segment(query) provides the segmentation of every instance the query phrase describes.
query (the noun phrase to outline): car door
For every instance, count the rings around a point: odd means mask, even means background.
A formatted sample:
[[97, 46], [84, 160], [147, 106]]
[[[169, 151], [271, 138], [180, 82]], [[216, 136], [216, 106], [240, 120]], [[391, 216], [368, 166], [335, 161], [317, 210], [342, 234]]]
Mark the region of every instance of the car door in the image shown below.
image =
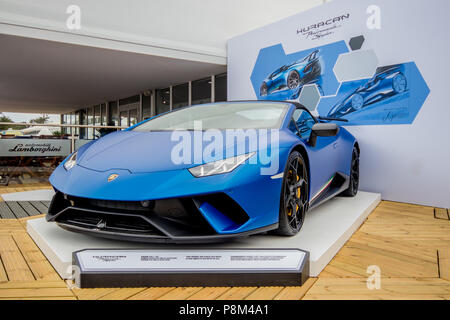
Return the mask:
[[306, 110], [302, 109], [296, 109], [293, 114], [292, 118], [296, 125], [291, 124], [290, 129], [295, 132], [304, 143], [307, 149], [309, 158], [310, 174], [309, 185], [310, 183], [310, 199], [312, 199], [329, 181], [337, 171], [337, 159], [336, 154], [338, 147], [338, 137], [317, 137], [316, 145], [313, 147], [308, 143], [313, 125], [317, 122], [313, 116]]

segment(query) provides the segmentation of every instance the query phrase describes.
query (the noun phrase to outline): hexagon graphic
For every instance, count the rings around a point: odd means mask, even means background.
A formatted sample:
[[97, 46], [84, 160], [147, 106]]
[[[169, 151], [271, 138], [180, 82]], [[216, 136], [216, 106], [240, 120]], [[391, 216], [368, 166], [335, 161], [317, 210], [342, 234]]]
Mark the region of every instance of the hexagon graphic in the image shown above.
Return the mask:
[[322, 98], [317, 108], [318, 113], [322, 116], [327, 117], [347, 119], [349, 122], [344, 125], [381, 125], [412, 124], [426, 100], [430, 92], [429, 88], [418, 68], [414, 62], [400, 64], [378, 67], [371, 78], [362, 80], [343, 82], [336, 96], [326, 97]]
[[317, 85], [313, 84], [311, 85], [305, 85], [302, 89], [298, 101], [310, 111], [312, 111], [316, 110], [317, 106], [319, 103], [321, 96], [321, 95], [317, 86]]
[[345, 54], [341, 54], [338, 58], [336, 63], [333, 69], [336, 76], [339, 82], [343, 82], [352, 81], [370, 78], [374, 75], [378, 65], [378, 58], [373, 50], [366, 50], [364, 51], [354, 51], [350, 53]]
[[261, 49], [254, 66], [250, 79], [257, 99], [262, 100], [297, 100], [301, 94], [302, 88], [308, 85], [315, 84], [321, 95], [335, 95], [339, 87], [339, 83], [332, 71], [332, 69], [340, 55], [349, 51], [345, 41], [340, 41], [323, 46], [297, 52], [286, 55], [286, 54], [281, 44]]
[[361, 49], [362, 46], [365, 40], [364, 36], [362, 35], [359, 36], [350, 38], [349, 45], [350, 47], [353, 51]]

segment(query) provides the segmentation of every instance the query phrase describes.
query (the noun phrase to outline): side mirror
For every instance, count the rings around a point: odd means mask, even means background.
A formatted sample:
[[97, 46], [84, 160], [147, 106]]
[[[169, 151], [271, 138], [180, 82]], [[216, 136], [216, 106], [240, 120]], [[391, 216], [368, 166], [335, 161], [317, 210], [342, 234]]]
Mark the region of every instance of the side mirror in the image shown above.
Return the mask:
[[317, 136], [323, 137], [327, 137], [336, 136], [339, 131], [339, 126], [333, 123], [317, 123], [312, 126], [309, 142], [309, 144], [313, 147], [315, 147], [317, 140]]

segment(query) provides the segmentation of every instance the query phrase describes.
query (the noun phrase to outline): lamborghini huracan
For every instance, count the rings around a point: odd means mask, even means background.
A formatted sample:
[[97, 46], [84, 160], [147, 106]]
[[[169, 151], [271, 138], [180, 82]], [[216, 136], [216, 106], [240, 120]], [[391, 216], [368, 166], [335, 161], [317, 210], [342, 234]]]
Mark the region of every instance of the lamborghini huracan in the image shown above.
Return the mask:
[[284, 65], [273, 72], [264, 80], [260, 88], [260, 96], [262, 97], [267, 96], [277, 91], [299, 89], [306, 84], [312, 83], [320, 77], [322, 71], [319, 54], [319, 49], [311, 53], [307, 56], [301, 59], [288, 64]]
[[404, 65], [395, 65], [391, 66], [381, 67], [376, 70], [375, 76], [366, 83], [358, 88], [339, 102], [329, 111], [328, 116], [333, 117], [340, 118], [374, 104], [408, 91], [407, 79], [404, 70]]
[[[55, 191], [46, 219], [65, 229], [101, 237], [146, 242], [162, 242], [185, 243], [215, 242], [269, 231], [284, 236], [292, 236], [300, 231], [307, 211], [336, 195], [355, 196], [358, 190], [360, 149], [357, 141], [346, 129], [339, 126], [330, 118], [315, 118], [303, 105], [293, 102], [251, 101], [239, 101], [199, 105], [182, 108], [155, 117], [123, 130], [112, 133], [84, 145], [64, 160], [51, 175], [50, 181]], [[253, 129], [257, 132], [266, 132], [277, 139], [267, 138], [265, 143], [249, 143], [247, 138], [227, 140], [217, 148], [210, 159], [195, 156], [195, 148], [205, 155], [214, 135], [216, 140], [227, 132], [246, 133], [248, 138]], [[209, 133], [210, 138], [199, 146], [195, 141], [196, 135]]]

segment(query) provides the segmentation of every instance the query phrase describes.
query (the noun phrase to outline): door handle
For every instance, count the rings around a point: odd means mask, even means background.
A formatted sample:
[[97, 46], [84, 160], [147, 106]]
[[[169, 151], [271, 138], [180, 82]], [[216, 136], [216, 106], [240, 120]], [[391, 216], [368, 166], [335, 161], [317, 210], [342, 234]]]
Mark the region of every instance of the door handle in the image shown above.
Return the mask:
[[333, 147], [335, 150], [338, 146], [338, 143], [336, 142], [337, 143], [333, 143]]

